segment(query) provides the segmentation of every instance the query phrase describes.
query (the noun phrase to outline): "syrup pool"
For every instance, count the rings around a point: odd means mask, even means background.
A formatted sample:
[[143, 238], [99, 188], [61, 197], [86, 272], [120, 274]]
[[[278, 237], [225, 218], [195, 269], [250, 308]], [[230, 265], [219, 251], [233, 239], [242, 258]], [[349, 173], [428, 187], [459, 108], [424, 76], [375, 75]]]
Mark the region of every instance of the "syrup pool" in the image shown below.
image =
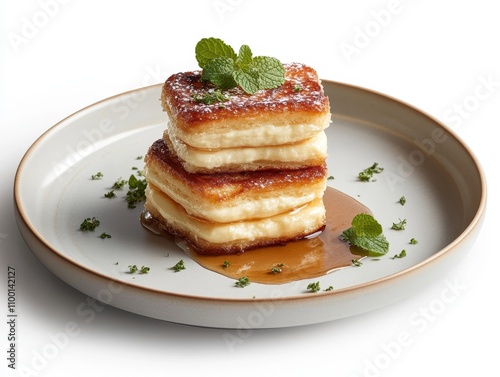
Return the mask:
[[315, 278], [352, 265], [354, 260], [361, 260], [364, 256], [362, 252], [344, 241], [340, 240], [340, 236], [343, 231], [351, 226], [352, 219], [359, 213], [372, 213], [368, 208], [353, 198], [335, 189], [329, 187], [325, 192], [324, 201], [326, 212], [326, 225], [323, 231], [308, 238], [283, 245], [259, 248], [239, 254], [227, 255], [206, 255], [197, 253], [195, 249], [183, 240], [175, 238], [170, 234], [161, 231], [153, 218], [145, 212], [141, 218], [143, 226], [155, 233], [162, 235], [174, 241], [191, 258], [203, 267], [233, 279], [247, 277], [251, 282], [267, 284], [281, 284], [304, 279]]

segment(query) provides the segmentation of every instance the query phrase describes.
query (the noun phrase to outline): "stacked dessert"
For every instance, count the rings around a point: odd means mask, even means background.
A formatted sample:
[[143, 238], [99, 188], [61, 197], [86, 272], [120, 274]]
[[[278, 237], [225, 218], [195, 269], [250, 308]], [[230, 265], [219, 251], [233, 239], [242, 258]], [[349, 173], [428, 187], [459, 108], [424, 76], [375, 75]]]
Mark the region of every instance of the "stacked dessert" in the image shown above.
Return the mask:
[[260, 90], [253, 94], [246, 93], [238, 87], [222, 91], [202, 79], [201, 71], [187, 72], [172, 75], [163, 85], [161, 98], [163, 110], [168, 114], [168, 123], [162, 138], [154, 142], [146, 156], [145, 176], [148, 183], [145, 209], [163, 230], [187, 240], [198, 252], [208, 254], [224, 254], [239, 253], [258, 247], [280, 244], [300, 239], [322, 230], [325, 223], [325, 209], [322, 198], [326, 187], [327, 169], [326, 165], [327, 143], [324, 130], [330, 124], [330, 106], [316, 73], [312, 68], [301, 64], [285, 64], [285, 82], [277, 88]]

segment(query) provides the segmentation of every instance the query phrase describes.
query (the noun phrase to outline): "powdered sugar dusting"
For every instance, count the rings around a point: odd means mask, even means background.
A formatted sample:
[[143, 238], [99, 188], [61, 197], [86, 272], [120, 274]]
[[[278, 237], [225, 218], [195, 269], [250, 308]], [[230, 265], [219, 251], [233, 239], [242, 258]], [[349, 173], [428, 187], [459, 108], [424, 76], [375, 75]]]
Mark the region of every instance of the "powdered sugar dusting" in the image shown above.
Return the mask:
[[304, 111], [310, 113], [321, 113], [329, 108], [329, 102], [323, 91], [320, 81], [315, 70], [301, 63], [284, 64], [286, 75], [284, 84], [275, 89], [261, 90], [251, 96], [239, 88], [234, 88], [222, 92], [230, 98], [226, 101], [209, 104], [200, 103], [193, 98], [197, 96], [201, 97], [205, 94], [213, 92], [216, 88], [212, 84], [201, 81], [201, 71], [186, 72], [175, 74], [168, 78], [164, 85], [162, 95], [169, 108], [170, 114], [187, 123], [195, 123], [213, 120], [219, 117], [229, 118], [240, 116], [249, 116], [266, 112], [280, 113], [294, 111]]

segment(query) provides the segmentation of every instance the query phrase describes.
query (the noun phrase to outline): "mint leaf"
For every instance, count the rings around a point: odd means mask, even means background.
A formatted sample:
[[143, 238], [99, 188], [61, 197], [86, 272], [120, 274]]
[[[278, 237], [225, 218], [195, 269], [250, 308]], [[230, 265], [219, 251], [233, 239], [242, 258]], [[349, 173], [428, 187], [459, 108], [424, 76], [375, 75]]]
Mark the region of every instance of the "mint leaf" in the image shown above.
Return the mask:
[[360, 237], [358, 236], [353, 238], [350, 242], [353, 245], [361, 248], [366, 251], [370, 257], [374, 257], [381, 256], [385, 255], [388, 251], [389, 243], [383, 234], [375, 237]]
[[195, 48], [195, 54], [200, 68], [204, 68], [207, 63], [212, 60], [221, 57], [225, 57], [234, 60], [236, 59], [236, 54], [231, 46], [228, 45], [220, 39], [216, 38], [205, 38], [200, 40], [197, 44]]
[[275, 88], [283, 84], [285, 80], [285, 69], [279, 60], [275, 58], [262, 56], [256, 56], [252, 61], [252, 68], [256, 69], [259, 75], [259, 85], [261, 89], [270, 89]]
[[382, 227], [371, 215], [364, 213], [360, 213], [354, 217], [352, 221], [352, 225], [355, 230], [356, 235], [362, 237], [376, 237], [382, 233]]
[[235, 81], [245, 92], [249, 94], [253, 94], [260, 90], [259, 81], [259, 75], [257, 71], [253, 70], [247, 71], [239, 70], [234, 72], [234, 77]]
[[253, 57], [250, 47], [246, 45], [241, 46], [237, 56], [232, 47], [226, 44], [222, 40], [215, 38], [204, 38], [197, 43], [195, 50], [196, 58], [200, 67], [202, 68], [202, 80], [210, 82], [220, 89], [229, 89], [239, 86], [248, 94], [253, 94], [259, 90], [276, 88], [285, 82], [285, 69], [282, 64], [278, 59], [270, 57], [262, 56]]
[[383, 234], [381, 225], [369, 214], [358, 214], [353, 219], [351, 223], [352, 227], [347, 229], [341, 234], [340, 238], [345, 241], [366, 251], [369, 256], [373, 257], [385, 255], [388, 251], [389, 247], [389, 243]]
[[240, 48], [238, 55], [235, 62], [236, 67], [243, 70], [247, 70], [250, 65], [252, 62], [252, 53], [249, 46], [243, 44]]
[[219, 57], [212, 60], [208, 61], [203, 70], [202, 75], [202, 80], [209, 81], [218, 87], [222, 89], [229, 89], [234, 87], [237, 85], [233, 77], [234, 67], [234, 62], [229, 58]]

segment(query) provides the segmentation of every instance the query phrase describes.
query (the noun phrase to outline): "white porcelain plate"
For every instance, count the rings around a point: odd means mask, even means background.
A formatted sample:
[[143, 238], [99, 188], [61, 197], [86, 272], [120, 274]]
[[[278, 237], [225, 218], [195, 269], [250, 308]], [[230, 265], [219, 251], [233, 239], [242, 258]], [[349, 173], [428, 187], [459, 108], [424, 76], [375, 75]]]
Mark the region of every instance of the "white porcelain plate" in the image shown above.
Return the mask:
[[[370, 208], [382, 226], [391, 246], [389, 253], [383, 258], [364, 260], [361, 267], [349, 267], [312, 280], [303, 280], [280, 285], [252, 284], [243, 288], [236, 287], [234, 280], [205, 269], [189, 258], [174, 244], [145, 230], [138, 221], [143, 205], [129, 209], [124, 198], [126, 191], [116, 190], [117, 198], [103, 198], [119, 178], [126, 179], [143, 167], [142, 159], [151, 143], [160, 137], [166, 125], [166, 114], [161, 111], [159, 99], [161, 86], [157, 85], [118, 95], [90, 106], [68, 117], [44, 133], [27, 152], [20, 164], [15, 181], [15, 198], [18, 226], [29, 247], [47, 268], [64, 281], [82, 292], [107, 304], [146, 316], [184, 324], [224, 328], [272, 328], [312, 324], [358, 314], [390, 304], [412, 293], [441, 276], [471, 248], [483, 220], [486, 198], [485, 180], [479, 164], [469, 149], [451, 131], [434, 119], [414, 108], [389, 97], [360, 88], [324, 80], [325, 90], [332, 103], [333, 123], [327, 131], [328, 139], [330, 185], [355, 198]], [[358, 173], [375, 162], [385, 169], [372, 183], [357, 180]], [[86, 217], [96, 217], [101, 223], [95, 232], [79, 232], [80, 225]], [[311, 293], [306, 286], [319, 280], [321, 287], [334, 286], [334, 291]], [[128, 265], [149, 266], [148, 274], [130, 273]], [[400, 220], [408, 221], [404, 231], [391, 230], [391, 224]], [[170, 268], [182, 259], [185, 263], [186, 270], [175, 272]], [[392, 259], [404, 249], [407, 257]], [[97, 237], [104, 232], [112, 237], [104, 239]], [[99, 172], [103, 173], [101, 179], [90, 179]], [[403, 196], [407, 199], [404, 206], [397, 201]], [[409, 243], [412, 237], [419, 241], [414, 246]]]

